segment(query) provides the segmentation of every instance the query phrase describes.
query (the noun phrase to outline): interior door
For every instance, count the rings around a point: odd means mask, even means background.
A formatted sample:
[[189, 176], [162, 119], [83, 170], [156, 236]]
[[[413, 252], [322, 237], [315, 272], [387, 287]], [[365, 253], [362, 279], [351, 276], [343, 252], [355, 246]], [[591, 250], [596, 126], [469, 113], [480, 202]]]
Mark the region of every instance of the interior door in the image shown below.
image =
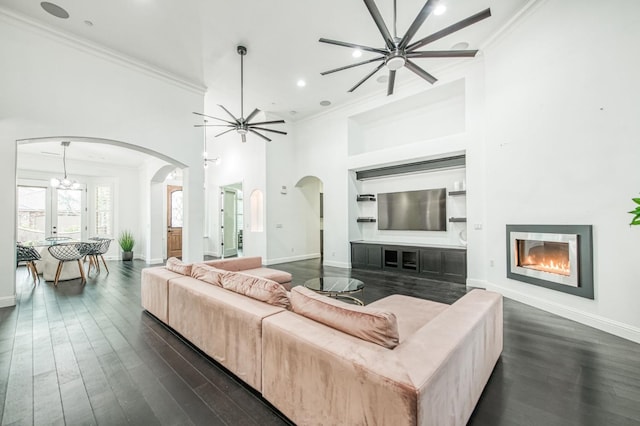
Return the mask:
[[236, 191], [224, 187], [222, 193], [223, 201], [222, 219], [223, 251], [224, 257], [236, 256], [238, 254], [237, 231], [237, 198]]
[[177, 186], [167, 185], [167, 257], [177, 257], [181, 258], [182, 254], [182, 239], [183, 217], [183, 192], [181, 186]]

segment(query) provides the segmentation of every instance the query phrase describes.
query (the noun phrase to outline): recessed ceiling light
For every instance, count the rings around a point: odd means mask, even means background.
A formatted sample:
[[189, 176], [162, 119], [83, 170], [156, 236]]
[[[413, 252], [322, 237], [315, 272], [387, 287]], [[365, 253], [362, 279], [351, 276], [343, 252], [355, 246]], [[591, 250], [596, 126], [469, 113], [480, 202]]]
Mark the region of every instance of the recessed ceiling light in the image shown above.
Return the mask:
[[306, 86], [306, 82], [303, 80], [301, 79], [297, 81], [297, 85], [298, 87], [302, 87]]
[[327, 106], [331, 105], [331, 102], [328, 100], [322, 100], [320, 103], [321, 106]]
[[446, 6], [441, 4], [439, 4], [439, 5], [435, 7], [434, 12], [433, 10], [434, 15], [439, 16], [445, 13], [446, 9]]
[[54, 16], [62, 19], [66, 19], [69, 18], [69, 14], [66, 10], [59, 6], [53, 3], [47, 2], [41, 2], [40, 4], [43, 9], [48, 13]]
[[84, 23], [86, 26], [91, 27], [94, 25], [93, 22], [89, 20], [85, 20]]
[[362, 51], [359, 49], [355, 49], [352, 54], [352, 55], [354, 58], [358, 58], [362, 56]]
[[375, 79], [379, 83], [387, 83], [388, 81], [388, 75], [384, 74], [385, 75], [381, 75]]
[[297, 111], [293, 110], [288, 113], [291, 113], [289, 114], [293, 116], [297, 114]]
[[459, 42], [455, 44], [450, 48], [453, 50], [466, 50], [469, 46], [469, 44], [470, 43], [462, 41], [464, 42]]

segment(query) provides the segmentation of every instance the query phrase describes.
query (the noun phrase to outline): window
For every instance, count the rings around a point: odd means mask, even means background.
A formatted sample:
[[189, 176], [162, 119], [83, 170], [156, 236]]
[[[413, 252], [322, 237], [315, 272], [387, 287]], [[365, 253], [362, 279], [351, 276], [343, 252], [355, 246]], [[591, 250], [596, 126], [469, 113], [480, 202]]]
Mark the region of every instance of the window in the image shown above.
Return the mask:
[[112, 237], [113, 215], [113, 189], [111, 185], [98, 184], [95, 188], [95, 220], [93, 232], [95, 236]]

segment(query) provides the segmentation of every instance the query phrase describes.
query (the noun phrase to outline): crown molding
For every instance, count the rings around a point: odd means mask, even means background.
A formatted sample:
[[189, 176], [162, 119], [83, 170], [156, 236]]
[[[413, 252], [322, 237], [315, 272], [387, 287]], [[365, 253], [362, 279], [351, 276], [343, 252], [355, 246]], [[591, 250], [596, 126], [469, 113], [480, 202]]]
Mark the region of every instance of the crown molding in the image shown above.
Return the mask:
[[55, 29], [40, 22], [9, 10], [0, 6], [0, 20], [34, 32], [51, 39], [83, 52], [108, 61], [125, 67], [132, 70], [161, 80], [200, 95], [204, 95], [207, 91], [207, 87], [199, 83], [194, 82], [160, 68], [139, 60], [103, 46], [83, 39], [77, 36]]

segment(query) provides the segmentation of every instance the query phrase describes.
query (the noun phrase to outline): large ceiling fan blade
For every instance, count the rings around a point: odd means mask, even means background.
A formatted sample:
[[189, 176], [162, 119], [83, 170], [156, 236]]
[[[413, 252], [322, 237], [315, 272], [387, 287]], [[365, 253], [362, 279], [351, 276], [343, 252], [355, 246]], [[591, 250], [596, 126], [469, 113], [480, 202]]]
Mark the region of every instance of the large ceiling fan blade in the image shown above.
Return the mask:
[[382, 54], [383, 55], [387, 53], [385, 50], [357, 44], [324, 38], [319, 38], [319, 42], [336, 45], [366, 51]]
[[225, 112], [235, 120], [235, 124], [240, 124], [240, 121], [230, 112], [222, 105], [220, 104], [217, 105], [222, 108]]
[[398, 46], [400, 50], [405, 49], [417, 32], [427, 18], [431, 13], [436, 6], [437, 0], [427, 0], [423, 7], [403, 37]]
[[[268, 142], [269, 142], [273, 141], [269, 138], [255, 131], [250, 128], [248, 130], [253, 133], [257, 135], [262, 138]], [[243, 137], [243, 142], [245, 142], [244, 137], [246, 135], [242, 135]]]
[[271, 132], [280, 134], [285, 135], [287, 135], [287, 132], [276, 130], [261, 127], [257, 127], [252, 125], [248, 127], [251, 131], [251, 129], [255, 129], [263, 131]]
[[325, 75], [336, 72], [366, 64], [382, 60], [384, 60], [384, 57], [378, 57], [372, 59], [363, 61], [334, 69], [328, 71], [322, 72], [321, 71], [321, 75]]
[[404, 66], [419, 76], [427, 81], [432, 84], [436, 82], [437, 80], [436, 78], [418, 66], [414, 63], [408, 60], [407, 60]]
[[394, 87], [395, 81], [396, 71], [394, 70], [390, 70], [389, 76], [388, 79], [388, 85], [387, 96], [388, 96], [392, 95], [394, 91]]
[[284, 124], [285, 122], [285, 120], [271, 120], [273, 121], [269, 121], [250, 123], [246, 123], [252, 126], [256, 125], [273, 124]]
[[231, 124], [207, 124], [205, 125], [201, 124], [197, 124], [193, 126], [195, 127], [235, 127], [235, 124]]
[[382, 17], [378, 8], [373, 0], [364, 0], [364, 2], [380, 32], [389, 50], [395, 50], [394, 40], [389, 31]]
[[249, 116], [245, 119], [245, 123], [248, 123], [260, 110], [257, 108], [255, 108]]
[[215, 135], [214, 137], [218, 137], [222, 135], [230, 132], [236, 129], [234, 128], [230, 128], [232, 129], [227, 130]]
[[355, 85], [350, 89], [349, 88], [348, 92], [352, 92], [355, 90], [362, 84], [372, 76], [384, 66], [384, 63], [381, 63], [361, 80]]
[[202, 113], [194, 112], [192, 113], [194, 114], [205, 117], [214, 119], [225, 122], [226, 123], [235, 125], [236, 123], [231, 122], [227, 120], [222, 119], [217, 117], [210, 116]]
[[408, 46], [406, 50], [410, 52], [444, 37], [491, 16], [490, 7], [480, 12], [451, 25], [416, 42]]
[[463, 57], [475, 57], [478, 51], [479, 50], [446, 50], [444, 51], [432, 51], [414, 52], [410, 52], [406, 54], [407, 58], [440, 58]]

